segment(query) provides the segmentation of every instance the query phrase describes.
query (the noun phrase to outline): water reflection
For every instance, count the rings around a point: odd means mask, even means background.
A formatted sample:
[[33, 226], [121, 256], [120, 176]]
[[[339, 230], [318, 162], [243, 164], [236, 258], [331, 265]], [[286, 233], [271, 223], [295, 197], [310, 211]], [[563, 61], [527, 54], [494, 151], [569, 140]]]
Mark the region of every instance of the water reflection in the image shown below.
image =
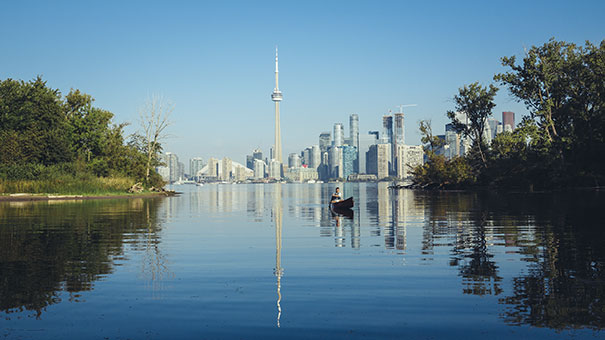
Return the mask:
[[[255, 253], [265, 250], [272, 259], [271, 231], [261, 228], [275, 226], [275, 287], [262, 283], [272, 294], [262, 296], [271, 312], [263, 325], [287, 328], [282, 322], [282, 277], [282, 229], [287, 228], [288, 244], [295, 244], [283, 259], [288, 261], [288, 315], [297, 321], [304, 319], [295, 309], [301, 305], [300, 287], [313, 285], [307, 279], [323, 282], [311, 293], [330, 298], [318, 302], [326, 311], [331, 300], [351, 294], [339, 302], [356, 301], [354, 294], [366, 295], [365, 303], [372, 304], [370, 297], [379, 302], [381, 290], [393, 293], [392, 278], [399, 284], [413, 274], [438, 277], [448, 281], [455, 292], [453, 297], [490, 306], [503, 325], [528, 325], [559, 330], [582, 328], [601, 330], [605, 327], [605, 251], [601, 212], [605, 202], [601, 193], [534, 194], [530, 195], [451, 192], [429, 192], [388, 189], [387, 183], [369, 184], [330, 184], [212, 185], [193, 187], [181, 197], [154, 200], [146, 199], [44, 203], [5, 202], [0, 205], [0, 310], [6, 313], [32, 311], [39, 317], [46, 307], [60, 302], [65, 293], [71, 301], [82, 301], [83, 292], [93, 289], [95, 282], [113, 273], [118, 265], [126, 261], [141, 260], [140, 275], [154, 293], [166, 288], [161, 285], [172, 276], [168, 260], [177, 247], [165, 250], [166, 224], [178, 227], [190, 223], [196, 226], [171, 235], [171, 241], [180, 246], [184, 235], [195, 239], [184, 245], [190, 253], [189, 262], [180, 267], [182, 280], [225, 298], [213, 284], [222, 280], [239, 280], [241, 254], [248, 256], [247, 264], [262, 263], [261, 276], [272, 281], [266, 256], [256, 262]], [[356, 204], [352, 216], [333, 214], [328, 207], [329, 196], [338, 185], [346, 196], [355, 196]], [[352, 276], [365, 291], [331, 290], [339, 275]], [[445, 309], [453, 307], [432, 299], [432, 288], [442, 288], [436, 284], [415, 292], [410, 285], [410, 295], [417, 293]], [[327, 261], [320, 262], [317, 258], [343, 261], [343, 268], [355, 267], [355, 272], [344, 272], [338, 268], [325, 268]], [[254, 292], [241, 298], [251, 310], [259, 309]], [[190, 301], [199, 292], [190, 292], [182, 301]], [[203, 301], [221, 311], [214, 304], [213, 297]], [[310, 249], [318, 252], [306, 262]], [[198, 274], [187, 272], [188, 266], [195, 267]], [[199, 221], [214, 221], [205, 228]], [[243, 286], [249, 283], [247, 277], [238, 282]], [[377, 270], [386, 275], [374, 279]], [[245, 272], [253, 276], [255, 267]], [[355, 254], [355, 261], [344, 255]]]
[[70, 301], [79, 302], [82, 298], [81, 292], [92, 290], [95, 282], [113, 272], [119, 262], [125, 260], [126, 247], [143, 251], [151, 257], [145, 262], [142, 269], [144, 273], [151, 273], [154, 280], [160, 272], [165, 272], [164, 257], [159, 249], [159, 234], [162, 229], [162, 222], [156, 218], [161, 199], [132, 199], [126, 200], [82, 201], [76, 202], [57, 201], [45, 202], [10, 202], [0, 203], [0, 287], [0, 310], [6, 313], [33, 311], [38, 318], [46, 308], [61, 301], [61, 292], [68, 292]]
[[282, 188], [280, 184], [274, 184], [273, 193], [273, 217], [275, 225], [276, 253], [276, 264], [274, 270], [274, 274], [277, 278], [277, 303], [276, 301], [277, 309], [277, 327], [280, 327], [280, 320], [282, 311], [281, 306], [281, 279], [283, 275], [283, 269], [281, 265], [282, 232]]

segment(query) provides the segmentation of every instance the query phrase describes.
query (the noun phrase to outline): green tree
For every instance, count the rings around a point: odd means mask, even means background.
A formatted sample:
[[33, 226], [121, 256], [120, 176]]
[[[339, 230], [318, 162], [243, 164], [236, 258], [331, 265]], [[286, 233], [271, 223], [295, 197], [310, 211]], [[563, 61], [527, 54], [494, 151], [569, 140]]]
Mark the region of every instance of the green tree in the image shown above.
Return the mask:
[[[483, 133], [488, 117], [492, 115], [492, 110], [495, 106], [493, 101], [498, 89], [490, 83], [489, 87], [483, 87], [477, 82], [459, 88], [459, 93], [454, 96], [455, 107], [455, 111], [448, 111], [447, 115], [451, 120], [455, 130], [464, 136], [470, 138], [473, 144], [477, 149], [484, 167], [488, 166], [485, 154], [486, 145], [483, 137]], [[457, 111], [466, 114], [468, 123], [460, 121], [456, 115]]]
[[512, 95], [519, 101], [523, 101], [551, 145], [548, 149], [550, 166], [558, 172], [557, 177], [564, 181], [571, 182], [584, 178], [590, 178], [595, 181], [603, 180], [605, 169], [605, 160], [597, 155], [605, 154], [605, 85], [603, 81], [605, 74], [605, 41], [601, 42], [600, 46], [596, 46], [587, 41], [584, 47], [550, 38], [546, 44], [537, 47], [533, 46], [518, 65], [515, 56], [502, 58], [502, 64], [511, 71], [495, 75], [494, 79], [507, 87]]

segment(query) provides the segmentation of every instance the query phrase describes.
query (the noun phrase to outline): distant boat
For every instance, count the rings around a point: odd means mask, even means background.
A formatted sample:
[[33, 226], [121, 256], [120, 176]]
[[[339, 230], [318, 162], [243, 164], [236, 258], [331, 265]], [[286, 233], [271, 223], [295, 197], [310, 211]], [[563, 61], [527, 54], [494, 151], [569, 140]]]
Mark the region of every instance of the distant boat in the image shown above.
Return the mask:
[[339, 210], [350, 209], [354, 206], [354, 201], [353, 197], [350, 197], [346, 199], [341, 201], [335, 202], [330, 204], [331, 209], [335, 210]]
[[204, 184], [200, 182], [198, 182], [197, 181], [196, 186], [203, 186]]

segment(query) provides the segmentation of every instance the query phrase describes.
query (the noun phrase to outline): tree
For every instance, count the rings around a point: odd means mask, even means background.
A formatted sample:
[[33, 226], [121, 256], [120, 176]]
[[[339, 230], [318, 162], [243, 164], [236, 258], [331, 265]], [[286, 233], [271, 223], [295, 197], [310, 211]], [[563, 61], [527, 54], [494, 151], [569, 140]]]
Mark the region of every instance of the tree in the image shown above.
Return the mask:
[[172, 123], [168, 120], [174, 109], [173, 104], [169, 103], [162, 96], [153, 95], [145, 104], [144, 108], [139, 112], [140, 118], [141, 134], [146, 154], [145, 182], [149, 184], [150, 180], [151, 169], [154, 163], [158, 163], [160, 147], [160, 142], [168, 137], [165, 131]]
[[[483, 138], [483, 132], [485, 128], [487, 118], [492, 115], [492, 110], [495, 106], [493, 101], [498, 89], [490, 83], [489, 87], [484, 87], [476, 82], [459, 89], [459, 94], [454, 96], [455, 107], [455, 111], [448, 111], [447, 115], [451, 120], [455, 130], [464, 136], [470, 138], [474, 146], [478, 149], [483, 166], [486, 167], [487, 163], [484, 150], [485, 152], [486, 147]], [[468, 123], [462, 122], [458, 119], [456, 112], [461, 112], [467, 115]]]
[[430, 155], [434, 154], [436, 150], [443, 146], [445, 143], [445, 141], [436, 136], [433, 135], [432, 129], [431, 120], [419, 120], [419, 129], [422, 135], [421, 142], [428, 145], [425, 146], [425, 151]]
[[591, 178], [596, 182], [604, 177], [605, 169], [605, 162], [602, 157], [595, 156], [605, 153], [605, 77], [605, 39], [598, 47], [587, 41], [584, 47], [551, 38], [548, 42], [541, 46], [533, 46], [526, 54], [521, 63], [517, 64], [515, 56], [501, 58], [503, 66], [510, 68], [509, 72], [495, 74], [494, 79], [507, 87], [512, 95], [525, 104], [552, 146], [548, 150], [551, 166], [558, 172], [558, 176], [569, 181], [576, 181], [582, 178]]

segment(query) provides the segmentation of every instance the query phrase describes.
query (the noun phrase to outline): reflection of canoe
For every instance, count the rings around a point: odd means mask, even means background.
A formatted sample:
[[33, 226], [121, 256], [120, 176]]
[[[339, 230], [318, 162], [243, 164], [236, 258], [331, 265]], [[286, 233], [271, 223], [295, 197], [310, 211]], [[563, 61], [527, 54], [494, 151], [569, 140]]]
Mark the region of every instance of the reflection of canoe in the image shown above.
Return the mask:
[[331, 211], [333, 217], [339, 216], [343, 216], [349, 219], [353, 219], [354, 215], [354, 211], [353, 210], [348, 208], [340, 209], [331, 207], [330, 211]]
[[345, 200], [344, 200], [337, 202], [331, 203], [331, 208], [335, 210], [351, 209], [354, 205], [354, 202], [353, 197], [350, 197]]

